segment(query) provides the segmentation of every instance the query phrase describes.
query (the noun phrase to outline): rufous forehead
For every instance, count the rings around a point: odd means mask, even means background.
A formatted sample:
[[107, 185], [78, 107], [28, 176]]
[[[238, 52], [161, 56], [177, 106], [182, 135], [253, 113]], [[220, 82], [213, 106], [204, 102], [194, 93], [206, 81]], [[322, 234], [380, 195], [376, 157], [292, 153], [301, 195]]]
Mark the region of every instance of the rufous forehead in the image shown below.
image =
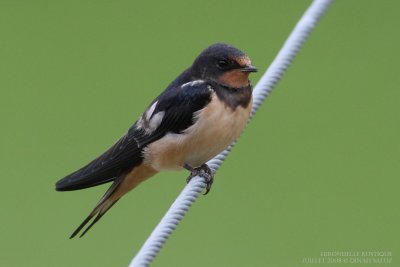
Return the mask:
[[251, 65], [251, 61], [249, 57], [245, 56], [241, 57], [235, 58], [236, 62], [241, 66], [244, 66]]

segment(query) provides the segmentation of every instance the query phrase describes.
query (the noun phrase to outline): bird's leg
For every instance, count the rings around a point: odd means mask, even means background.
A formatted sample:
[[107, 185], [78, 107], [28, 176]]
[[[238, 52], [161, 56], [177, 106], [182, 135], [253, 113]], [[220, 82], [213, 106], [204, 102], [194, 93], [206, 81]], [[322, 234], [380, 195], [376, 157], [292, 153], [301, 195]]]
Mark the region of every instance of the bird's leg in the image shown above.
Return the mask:
[[191, 172], [186, 181], [187, 181], [188, 184], [192, 178], [196, 176], [200, 176], [204, 178], [205, 178], [206, 184], [206, 191], [204, 194], [204, 195], [208, 194], [210, 190], [214, 180], [214, 175], [212, 171], [208, 166], [207, 164], [202, 164], [200, 167], [194, 168], [189, 165], [185, 163], [183, 166], [183, 167]]

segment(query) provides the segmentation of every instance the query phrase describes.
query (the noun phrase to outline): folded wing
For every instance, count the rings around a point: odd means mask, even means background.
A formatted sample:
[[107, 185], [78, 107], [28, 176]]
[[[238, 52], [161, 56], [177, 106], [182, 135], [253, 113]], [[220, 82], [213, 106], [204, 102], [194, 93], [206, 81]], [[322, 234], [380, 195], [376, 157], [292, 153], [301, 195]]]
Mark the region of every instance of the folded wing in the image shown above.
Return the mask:
[[85, 166], [60, 180], [56, 184], [56, 191], [68, 191], [82, 189], [113, 181], [118, 177], [128, 172], [143, 162], [142, 150], [149, 144], [161, 138], [169, 132], [180, 134], [195, 122], [194, 115], [196, 111], [201, 110], [211, 99], [211, 88], [203, 81], [192, 81], [179, 86], [173, 84], [166, 89], [150, 106], [144, 113], [137, 123], [130, 128], [128, 133], [103, 154]]

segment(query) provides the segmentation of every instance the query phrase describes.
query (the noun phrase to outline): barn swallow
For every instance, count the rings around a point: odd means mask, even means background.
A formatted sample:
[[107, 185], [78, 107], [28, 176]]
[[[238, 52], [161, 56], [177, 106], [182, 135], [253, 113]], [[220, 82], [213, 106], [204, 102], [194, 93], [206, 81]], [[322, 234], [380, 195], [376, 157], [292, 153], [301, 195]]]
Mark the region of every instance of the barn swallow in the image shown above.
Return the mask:
[[206, 162], [228, 147], [241, 133], [249, 117], [252, 104], [252, 88], [249, 78], [249, 73], [257, 71], [246, 54], [231, 45], [218, 43], [210, 46], [201, 52], [192, 65], [176, 78], [148, 107], [142, 115], [133, 125], [121, 139], [105, 152], [85, 166], [60, 180], [56, 184], [56, 191], [67, 191], [83, 189], [111, 182], [112, 184], [90, 214], [72, 234], [70, 238], [74, 237], [93, 219], [90, 225], [82, 232], [81, 237], [125, 194], [134, 188], [140, 183], [161, 171], [168, 170], [180, 170], [185, 169], [191, 171], [188, 180], [199, 174], [206, 178], [207, 185], [205, 195], [210, 190], [213, 179], [213, 175]]

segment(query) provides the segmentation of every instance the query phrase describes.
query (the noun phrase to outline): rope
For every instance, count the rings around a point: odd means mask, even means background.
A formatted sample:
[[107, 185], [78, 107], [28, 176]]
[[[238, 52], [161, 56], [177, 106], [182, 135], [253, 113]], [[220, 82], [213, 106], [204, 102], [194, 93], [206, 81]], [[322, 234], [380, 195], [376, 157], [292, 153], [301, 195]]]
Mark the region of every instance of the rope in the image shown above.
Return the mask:
[[[288, 38], [273, 62], [255, 87], [253, 93], [253, 103], [251, 117], [252, 118], [258, 109], [283, 75], [297, 54], [312, 30], [313, 30], [320, 18], [326, 11], [333, 0], [315, 0], [313, 2], [300, 20]], [[130, 264], [129, 267], [138, 267], [149, 266], [184, 216], [206, 186], [204, 177], [196, 176], [189, 182], [153, 231], [140, 250]], [[215, 173], [222, 164], [236, 142], [235, 142], [207, 163], [211, 170]]]

